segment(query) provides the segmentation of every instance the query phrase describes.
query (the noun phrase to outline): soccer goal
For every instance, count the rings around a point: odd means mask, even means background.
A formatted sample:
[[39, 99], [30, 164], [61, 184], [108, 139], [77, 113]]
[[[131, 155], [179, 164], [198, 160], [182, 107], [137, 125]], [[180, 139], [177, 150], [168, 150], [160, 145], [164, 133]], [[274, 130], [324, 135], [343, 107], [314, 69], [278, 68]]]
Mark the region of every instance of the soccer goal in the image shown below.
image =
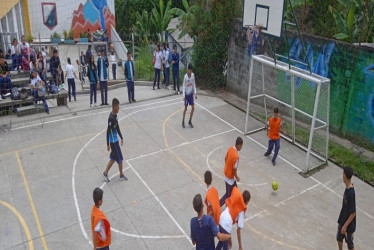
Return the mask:
[[[266, 123], [271, 116], [275, 107], [279, 107], [279, 112], [287, 135], [280, 135], [285, 139], [297, 146], [306, 151], [305, 167], [302, 170], [307, 171], [319, 166], [327, 163], [328, 157], [329, 129], [329, 109], [330, 87], [330, 80], [321, 76], [314, 74], [299, 68], [280, 61], [275, 62], [273, 59], [263, 55], [254, 55], [251, 60], [247, 104], [245, 128], [245, 134], [249, 134], [257, 132], [264, 129]], [[311, 156], [318, 160], [312, 161]]]

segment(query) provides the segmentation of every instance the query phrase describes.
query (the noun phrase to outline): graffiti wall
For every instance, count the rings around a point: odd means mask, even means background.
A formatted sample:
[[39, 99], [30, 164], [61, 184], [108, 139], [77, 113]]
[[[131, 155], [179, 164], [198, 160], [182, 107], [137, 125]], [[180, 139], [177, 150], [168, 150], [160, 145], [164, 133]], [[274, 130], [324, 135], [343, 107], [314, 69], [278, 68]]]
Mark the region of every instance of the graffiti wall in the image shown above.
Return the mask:
[[98, 29], [107, 30], [110, 38], [110, 25], [115, 26], [115, 11], [114, 0], [66, 0], [62, 1], [34, 0], [28, 0], [30, 21], [33, 38], [49, 39], [52, 33], [57, 32], [63, 39], [63, 31], [73, 29], [74, 31], [74, 36], [77, 38], [81, 32], [91, 31], [95, 31]]
[[[311, 65], [312, 72], [331, 79], [330, 94], [330, 131], [345, 136], [365, 141], [374, 144], [374, 49], [354, 46], [348, 44], [322, 38], [304, 35], [303, 37], [306, 48], [306, 53], [302, 53], [302, 44], [296, 34], [288, 33], [288, 41], [271, 41], [277, 53], [286, 56], [289, 54], [291, 58], [305, 63], [307, 62]], [[249, 57], [250, 53], [272, 55], [271, 51], [266, 42], [261, 38], [258, 43], [257, 51], [248, 50], [248, 44], [245, 40], [245, 31], [238, 24], [233, 32], [229, 50], [229, 56], [227, 84], [229, 89], [239, 92], [240, 91], [239, 95], [246, 99], [248, 84], [248, 79]], [[307, 66], [297, 65], [303, 69]], [[315, 87], [310, 84], [310, 88]]]

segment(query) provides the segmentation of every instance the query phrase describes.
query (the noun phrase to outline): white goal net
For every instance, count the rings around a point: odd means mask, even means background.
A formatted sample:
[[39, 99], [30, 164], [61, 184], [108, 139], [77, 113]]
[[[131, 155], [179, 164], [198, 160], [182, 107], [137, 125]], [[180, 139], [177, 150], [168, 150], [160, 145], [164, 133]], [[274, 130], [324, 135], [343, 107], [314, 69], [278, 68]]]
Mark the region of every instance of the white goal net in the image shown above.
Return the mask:
[[[278, 107], [286, 133], [282, 137], [290, 142], [306, 151], [305, 165], [302, 170], [307, 171], [319, 166], [327, 163], [328, 155], [329, 131], [329, 109], [330, 87], [330, 80], [324, 77], [317, 75], [280, 61], [275, 62], [274, 59], [261, 55], [254, 55], [251, 62], [249, 86], [248, 90], [247, 107], [245, 129], [245, 134], [250, 134], [263, 130], [267, 121], [272, 115], [274, 107]], [[262, 122], [261, 123], [248, 121], [249, 116]], [[316, 160], [311, 161], [311, 157], [315, 158]]]

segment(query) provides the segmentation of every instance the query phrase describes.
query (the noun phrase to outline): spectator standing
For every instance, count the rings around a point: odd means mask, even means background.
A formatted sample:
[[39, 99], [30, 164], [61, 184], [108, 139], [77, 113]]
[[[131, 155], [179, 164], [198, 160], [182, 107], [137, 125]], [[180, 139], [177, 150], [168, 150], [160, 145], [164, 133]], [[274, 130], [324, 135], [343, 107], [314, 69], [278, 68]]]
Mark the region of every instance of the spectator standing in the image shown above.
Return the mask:
[[29, 44], [27, 43], [24, 34], [21, 38], [20, 50], [21, 52], [21, 68], [24, 70], [29, 70], [29, 62], [31, 61], [30, 48]]
[[67, 78], [68, 84], [68, 90], [69, 102], [71, 102], [71, 94], [73, 95], [74, 99], [75, 102], [76, 100], [76, 89], [75, 82], [74, 78], [77, 78], [76, 74], [75, 74], [73, 65], [71, 63], [71, 59], [69, 58], [67, 58], [67, 64], [66, 69], [65, 78]]
[[180, 93], [180, 87], [179, 70], [179, 62], [180, 58], [179, 54], [177, 50], [177, 46], [175, 45], [173, 46], [172, 63], [173, 81], [174, 89], [174, 93], [179, 95]]
[[168, 87], [169, 85], [170, 72], [169, 69], [170, 65], [169, 64], [169, 54], [170, 56], [169, 46], [167, 42], [164, 43], [163, 60], [164, 70], [165, 86]]
[[100, 57], [99, 57], [97, 62], [98, 72], [98, 77], [100, 82], [101, 98], [101, 102], [100, 106], [106, 105], [110, 105], [108, 103], [108, 69], [109, 63], [107, 58], [104, 54], [104, 50], [101, 50], [100, 53]]
[[94, 57], [92, 54], [91, 57], [88, 63], [88, 69], [87, 71], [88, 77], [90, 84], [90, 107], [97, 106], [97, 86], [98, 78], [97, 71], [97, 67], [95, 64]]
[[113, 80], [116, 80], [116, 60], [114, 51], [112, 50], [110, 54], [110, 58], [112, 66], [112, 70]]
[[157, 43], [156, 47], [156, 51], [154, 53], [154, 69], [155, 71], [154, 75], [153, 90], [155, 90], [156, 83], [157, 81], [157, 88], [160, 89], [159, 85], [160, 81], [160, 75], [162, 68], [162, 52], [160, 51], [160, 47]]
[[125, 63], [125, 74], [128, 92], [128, 97], [129, 103], [133, 102], [137, 102], [136, 101], [134, 98], [134, 84], [135, 70], [133, 62], [131, 59], [131, 52], [129, 51], [127, 52], [127, 56], [128, 60]]

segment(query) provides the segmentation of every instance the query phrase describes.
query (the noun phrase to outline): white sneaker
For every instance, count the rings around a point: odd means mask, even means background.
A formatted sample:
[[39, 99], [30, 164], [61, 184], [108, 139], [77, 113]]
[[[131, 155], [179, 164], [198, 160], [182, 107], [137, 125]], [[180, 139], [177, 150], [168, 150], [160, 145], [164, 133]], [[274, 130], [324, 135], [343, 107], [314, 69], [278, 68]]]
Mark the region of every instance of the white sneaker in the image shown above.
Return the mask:
[[90, 108], [93, 107], [93, 104], [90, 104]]
[[94, 106], [97, 107], [97, 105], [98, 104], [94, 103]]
[[10, 95], [12, 94], [8, 92], [8, 93], [3, 96], [5, 97], [12, 96]]
[[0, 93], [0, 101], [2, 101], [2, 97]]

